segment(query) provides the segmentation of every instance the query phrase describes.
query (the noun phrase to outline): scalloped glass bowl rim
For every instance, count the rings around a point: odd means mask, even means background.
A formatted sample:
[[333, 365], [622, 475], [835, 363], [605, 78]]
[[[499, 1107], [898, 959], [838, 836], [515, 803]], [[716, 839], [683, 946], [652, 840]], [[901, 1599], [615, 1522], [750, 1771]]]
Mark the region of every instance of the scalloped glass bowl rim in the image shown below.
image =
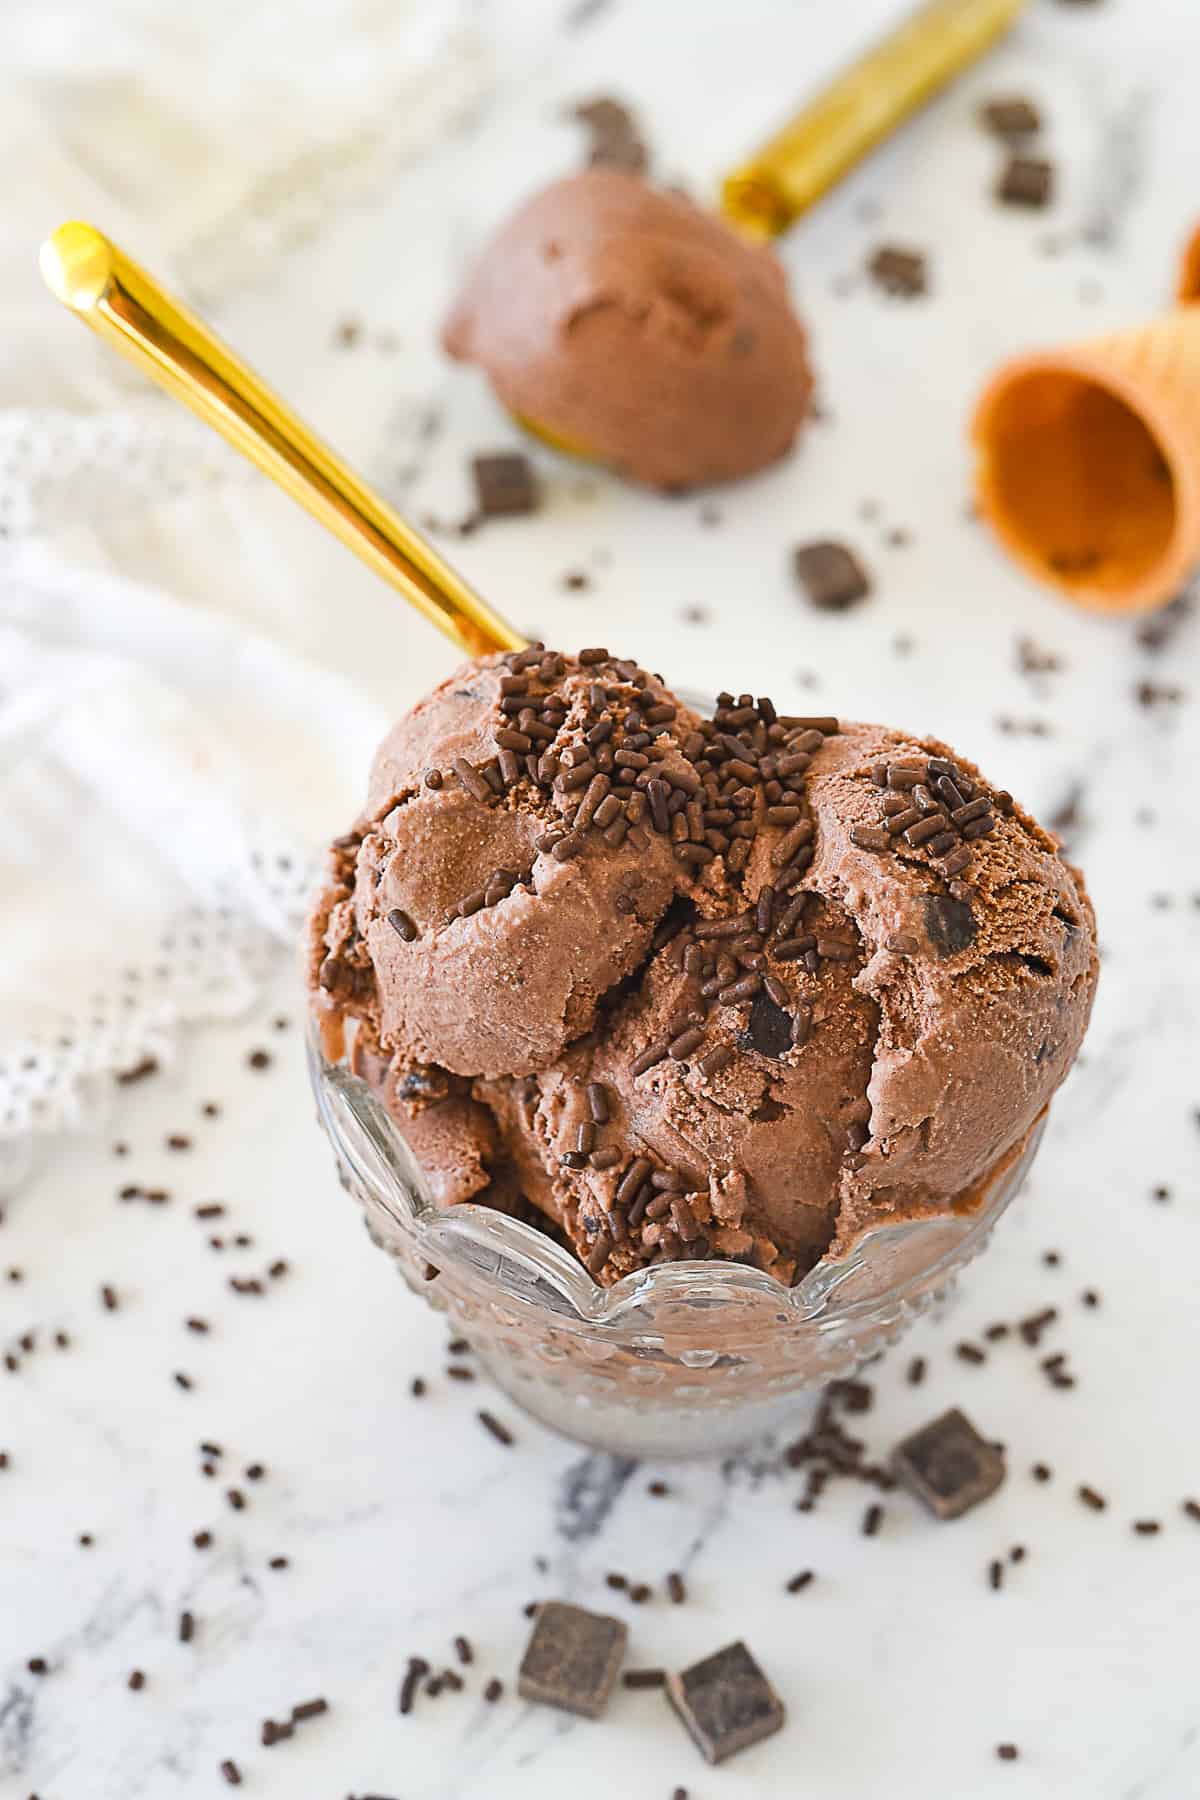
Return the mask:
[[1018, 1157], [1000, 1167], [979, 1207], [962, 1217], [969, 1227], [947, 1247], [890, 1290], [839, 1303], [837, 1287], [862, 1265], [859, 1246], [843, 1262], [821, 1262], [795, 1286], [786, 1287], [770, 1274], [731, 1262], [676, 1262], [634, 1272], [603, 1288], [573, 1255], [535, 1227], [478, 1203], [464, 1202], [445, 1210], [427, 1196], [418, 1165], [388, 1114], [365, 1083], [343, 1063], [330, 1063], [320, 1047], [318, 1027], [310, 1021], [308, 1040], [309, 1069], [322, 1126], [359, 1181], [386, 1207], [399, 1227], [416, 1238], [419, 1250], [432, 1265], [446, 1255], [464, 1258], [501, 1287], [517, 1286], [525, 1300], [545, 1305], [554, 1294], [553, 1312], [568, 1312], [590, 1327], [618, 1327], [639, 1320], [646, 1302], [689, 1303], [743, 1296], [773, 1303], [802, 1323], [830, 1327], [870, 1321], [881, 1307], [923, 1291], [960, 1265], [971, 1243], [988, 1232], [1021, 1183], [1013, 1177], [1030, 1162], [1040, 1137], [1046, 1114], [1036, 1121]]

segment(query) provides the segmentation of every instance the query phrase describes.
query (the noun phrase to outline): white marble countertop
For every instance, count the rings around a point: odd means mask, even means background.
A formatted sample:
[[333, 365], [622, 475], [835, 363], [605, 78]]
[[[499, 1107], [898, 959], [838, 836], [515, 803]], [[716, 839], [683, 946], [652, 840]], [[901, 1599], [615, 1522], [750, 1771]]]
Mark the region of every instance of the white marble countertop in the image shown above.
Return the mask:
[[[296, 976], [285, 966], [253, 1020], [197, 1037], [175, 1068], [119, 1093], [106, 1130], [51, 1154], [0, 1224], [0, 1337], [38, 1336], [0, 1396], [0, 1795], [5, 1800], [160, 1800], [227, 1792], [217, 1765], [234, 1757], [248, 1796], [470, 1800], [741, 1797], [1183, 1800], [1200, 1790], [1200, 1710], [1193, 1633], [1200, 1530], [1181, 1503], [1200, 1492], [1192, 1257], [1200, 1257], [1200, 873], [1196, 856], [1196, 620], [1151, 649], [1129, 624], [1080, 616], [1028, 586], [967, 519], [963, 421], [982, 374], [1008, 349], [1134, 322], [1160, 306], [1197, 199], [1199, 13], [1188, 0], [1042, 0], [1009, 43], [850, 181], [782, 245], [811, 332], [828, 416], [783, 467], [714, 501], [662, 501], [537, 453], [548, 498], [538, 518], [491, 525], [450, 552], [522, 624], [567, 642], [610, 640], [687, 686], [767, 686], [779, 700], [937, 730], [1069, 835], [1097, 900], [1106, 969], [1086, 1055], [1059, 1100], [1033, 1180], [951, 1302], [880, 1366], [863, 1434], [877, 1452], [952, 1402], [1008, 1445], [1009, 1479], [995, 1500], [945, 1527], [892, 1494], [877, 1538], [860, 1535], [865, 1490], [835, 1485], [813, 1515], [794, 1512], [802, 1481], [766, 1453], [723, 1468], [622, 1466], [559, 1442], [496, 1399], [518, 1442], [506, 1452], [475, 1421], [481, 1389], [445, 1379], [444, 1332], [371, 1248], [338, 1187], [303, 1084]], [[469, 453], [515, 441], [478, 380], [437, 356], [432, 327], [467, 253], [507, 203], [578, 155], [564, 103], [614, 89], [643, 111], [659, 172], [709, 192], [715, 171], [894, 6], [693, 6], [682, 46], [678, 6], [617, 0], [570, 27], [567, 0], [495, 0], [478, 15], [494, 41], [498, 84], [472, 119], [219, 310], [223, 329], [416, 514], [462, 515]], [[679, 1665], [744, 1635], [789, 1705], [787, 1731], [717, 1771], [706, 1768], [657, 1693], [621, 1692], [600, 1726], [523, 1705], [512, 1692], [530, 1600], [550, 1594], [629, 1614], [632, 1663]], [[216, 558], [222, 517], [254, 509], [277, 529], [278, 564], [243, 574], [232, 606], [355, 678], [396, 711], [445, 668], [445, 648], [281, 500], [248, 481], [211, 500]], [[987, 198], [999, 151], [973, 121], [980, 97], [1026, 90], [1043, 106], [1061, 194], [1047, 214], [1005, 212]], [[854, 542], [877, 581], [872, 600], [841, 618], [809, 611], [788, 576], [789, 546], [825, 534]], [[884, 238], [929, 249], [934, 293], [913, 304], [886, 301], [859, 274], [867, 249]], [[444, 1662], [459, 1631], [477, 1647], [467, 1687], [396, 1716], [396, 1686], [410, 1652]], [[106, 550], [133, 573], [186, 572], [205, 546], [136, 542], [114, 520]], [[1061, 1317], [1036, 1353], [1009, 1339], [969, 1367], [953, 1346], [1052, 1303]], [[331, 1707], [289, 1744], [260, 1748], [258, 1722], [318, 1693]], [[635, 1609], [603, 1586], [612, 1568], [655, 1584], [653, 1602]], [[86, 392], [92, 345], [67, 336], [60, 378]], [[289, 1265], [261, 1299], [226, 1286], [280, 1257]], [[1038, 1356], [1065, 1351], [1078, 1386], [1052, 1389]], [[1061, 660], [1051, 673], [1021, 671], [1021, 638]], [[987, 1564], [1019, 1543], [1028, 1553], [991, 1592]], [[677, 1566], [688, 1573], [688, 1605], [669, 1606], [660, 1583]], [[170, 1189], [167, 1205], [116, 1198], [123, 1182]], [[223, 1445], [219, 1476], [204, 1478], [198, 1443]], [[364, 327], [353, 350], [332, 342], [345, 317]], [[1079, 1503], [1081, 1482], [1108, 1497], [1103, 1513]], [[806, 1566], [817, 1579], [796, 1597], [783, 1584]], [[196, 1615], [194, 1642], [176, 1641], [182, 1608]], [[494, 1708], [479, 1696], [493, 1673], [507, 1685]], [[905, 1380], [916, 1354], [930, 1365], [922, 1388]]]

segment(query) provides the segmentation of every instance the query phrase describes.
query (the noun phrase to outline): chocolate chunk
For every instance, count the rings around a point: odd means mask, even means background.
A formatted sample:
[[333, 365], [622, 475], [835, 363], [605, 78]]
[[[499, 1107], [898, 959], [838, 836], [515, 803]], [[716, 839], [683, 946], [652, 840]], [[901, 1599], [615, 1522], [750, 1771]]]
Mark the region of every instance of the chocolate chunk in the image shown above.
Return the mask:
[[558, 1601], [546, 1601], [539, 1607], [535, 1626], [521, 1662], [518, 1679], [519, 1693], [526, 1699], [552, 1705], [595, 1720], [605, 1711], [627, 1643], [627, 1626], [608, 1615], [598, 1615]]
[[926, 256], [921, 252], [883, 244], [868, 259], [868, 272], [876, 285], [889, 295], [907, 298], [922, 296], [928, 292], [928, 276]]
[[643, 173], [649, 164], [648, 148], [639, 133], [633, 115], [622, 103], [608, 96], [601, 97], [578, 104], [572, 109], [572, 116], [586, 127], [590, 135], [587, 160], [591, 166], [617, 167], [633, 174]]
[[1052, 200], [1054, 183], [1054, 166], [1044, 159], [1015, 155], [1010, 158], [1003, 171], [995, 191], [997, 199], [1005, 204], [1039, 208], [1045, 208]]
[[941, 1519], [954, 1519], [991, 1495], [1003, 1481], [1005, 1472], [1003, 1455], [979, 1434], [960, 1410], [953, 1408], [901, 1442], [892, 1453], [891, 1466], [897, 1477]]
[[766, 1056], [777, 1059], [783, 1056], [791, 1046], [792, 1019], [789, 1013], [782, 1008], [766, 993], [758, 993], [751, 1007], [749, 1026], [743, 1047], [753, 1049]]
[[945, 895], [925, 895], [922, 899], [926, 931], [939, 956], [948, 957], [968, 949], [977, 935], [977, 923], [970, 905]]
[[1035, 104], [1027, 96], [1015, 95], [995, 98], [984, 103], [980, 109], [980, 121], [989, 132], [1006, 140], [1019, 139], [1037, 132], [1041, 126], [1041, 116]]
[[532, 513], [537, 509], [539, 497], [535, 475], [529, 459], [522, 452], [504, 452], [476, 456], [471, 460], [479, 512], [486, 517], [513, 516]]
[[785, 1719], [785, 1707], [743, 1642], [739, 1640], [681, 1672], [668, 1675], [667, 1692], [672, 1704], [707, 1761], [715, 1765], [781, 1729]]
[[862, 601], [871, 591], [870, 579], [855, 555], [846, 545], [834, 541], [820, 540], [796, 548], [793, 554], [793, 564], [796, 576], [803, 587], [811, 604], [818, 609], [840, 611]]

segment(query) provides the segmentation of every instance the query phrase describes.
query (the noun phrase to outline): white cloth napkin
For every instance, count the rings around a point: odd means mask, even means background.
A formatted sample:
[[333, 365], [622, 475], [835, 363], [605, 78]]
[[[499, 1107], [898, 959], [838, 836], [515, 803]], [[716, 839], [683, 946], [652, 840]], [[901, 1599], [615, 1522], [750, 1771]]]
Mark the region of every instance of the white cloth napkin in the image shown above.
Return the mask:
[[386, 721], [340, 680], [213, 614], [116, 578], [73, 569], [32, 539], [0, 554], [0, 1137], [14, 1142], [87, 1121], [116, 1073], [169, 1054], [181, 1026], [237, 1013], [251, 1001], [268, 957], [294, 942], [329, 820], [352, 815], [368, 757]]
[[[386, 722], [375, 706], [295, 649], [316, 637], [278, 572], [270, 509], [247, 503], [253, 478], [218, 440], [142, 388], [116, 356], [77, 357], [61, 375], [63, 334], [75, 332], [36, 281], [36, 244], [62, 217], [95, 217], [191, 299], [217, 307], [300, 240], [334, 227], [348, 199], [386, 184], [390, 171], [481, 96], [489, 65], [465, 0], [298, 0], [282, 18], [273, 0], [214, 0], [198, 11], [165, 10], [154, 0], [10, 0], [0, 11], [0, 159], [8, 173], [0, 232], [0, 1184], [16, 1180], [36, 1137], [91, 1121], [121, 1071], [170, 1056], [182, 1026], [235, 1013], [251, 1001], [267, 959], [292, 953], [322, 841], [356, 810], [368, 757]], [[275, 579], [274, 612], [246, 598], [263, 577]], [[153, 570], [158, 589], [122, 578], [130, 567]]]

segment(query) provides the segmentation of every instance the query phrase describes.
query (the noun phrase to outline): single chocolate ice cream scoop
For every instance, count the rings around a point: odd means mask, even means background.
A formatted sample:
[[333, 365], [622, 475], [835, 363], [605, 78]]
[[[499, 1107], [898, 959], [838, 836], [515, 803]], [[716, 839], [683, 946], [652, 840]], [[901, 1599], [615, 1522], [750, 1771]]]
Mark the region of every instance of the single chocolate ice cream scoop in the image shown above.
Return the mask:
[[653, 487], [676, 489], [735, 479], [767, 466], [788, 451], [809, 409], [812, 385], [804, 331], [790, 304], [784, 272], [771, 249], [748, 242], [718, 218], [625, 172], [597, 167], [554, 183], [520, 207], [485, 249], [446, 322], [442, 340], [452, 357], [481, 364], [503, 406], [542, 435]]
[[337, 845], [312, 924], [311, 990], [332, 1051], [348, 1036], [354, 1065], [379, 1092], [443, 1206], [469, 1199], [541, 1221], [606, 1285], [652, 1262], [719, 1256], [749, 1263], [791, 1282], [880, 1223], [969, 1212], [995, 1172], [1017, 1153], [1072, 1063], [1087, 1025], [1097, 974], [1093, 916], [1082, 879], [1033, 820], [945, 745], [878, 726], [778, 715], [768, 700], [722, 694], [710, 718], [677, 700], [655, 676], [598, 648], [570, 658], [535, 649], [465, 664], [395, 728], [378, 751], [363, 818]]

